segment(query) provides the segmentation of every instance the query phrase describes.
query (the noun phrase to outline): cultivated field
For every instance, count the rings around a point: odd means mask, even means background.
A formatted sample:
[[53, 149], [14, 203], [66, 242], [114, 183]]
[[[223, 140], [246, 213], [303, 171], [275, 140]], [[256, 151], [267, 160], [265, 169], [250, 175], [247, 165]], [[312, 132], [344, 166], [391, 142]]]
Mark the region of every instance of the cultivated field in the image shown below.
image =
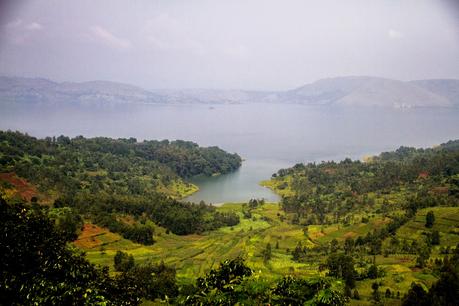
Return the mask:
[[[299, 263], [292, 260], [291, 252], [299, 241], [309, 248], [327, 243], [335, 238], [341, 242], [347, 237], [364, 236], [370, 231], [383, 226], [390, 220], [381, 216], [370, 217], [368, 223], [357, 223], [347, 226], [335, 224], [329, 225], [310, 225], [306, 235], [302, 226], [288, 224], [279, 217], [285, 214], [277, 204], [269, 203], [252, 210], [252, 219], [243, 219], [242, 214], [242, 204], [229, 203], [217, 208], [222, 211], [234, 210], [240, 213], [241, 223], [233, 227], [227, 227], [200, 235], [177, 236], [160, 227], [155, 228], [155, 244], [151, 246], [139, 245], [91, 224], [86, 224], [83, 232], [75, 244], [85, 250], [90, 261], [112, 267], [116, 251], [121, 250], [132, 254], [139, 263], [147, 261], [160, 262], [175, 266], [177, 270], [177, 278], [180, 283], [189, 283], [218, 265], [222, 260], [239, 256], [246, 258], [248, 265], [261, 276], [269, 279], [278, 278], [284, 275], [311, 276], [320, 274], [325, 275], [326, 271], [319, 272], [319, 265], [326, 260], [326, 256], [311, 255], [306, 263]], [[371, 294], [371, 284], [376, 281], [381, 284], [380, 289], [382, 296], [388, 287], [395, 296], [398, 291], [402, 296], [409, 288], [413, 280], [429, 286], [437, 279], [428, 268], [423, 270], [414, 267], [416, 256], [407, 254], [391, 254], [384, 256], [379, 254], [375, 257], [363, 255], [355, 262], [365, 264], [371, 263], [375, 258], [377, 264], [386, 274], [377, 280], [368, 279], [357, 282], [357, 288], [362, 299], [369, 299]], [[455, 246], [459, 241], [459, 207], [437, 207], [420, 210], [413, 221], [410, 221], [399, 229], [396, 236], [400, 239], [420, 239], [425, 231], [439, 230], [441, 235], [440, 245], [433, 248], [432, 259], [439, 255], [440, 247]], [[433, 209], [436, 217], [434, 226], [431, 230], [424, 227], [426, 212]], [[272, 259], [264, 263], [262, 252], [270, 242], [272, 249]], [[400, 299], [386, 299], [386, 304], [400, 304]], [[360, 300], [357, 305], [365, 305], [364, 301]], [[387, 239], [382, 245], [388, 244]]]

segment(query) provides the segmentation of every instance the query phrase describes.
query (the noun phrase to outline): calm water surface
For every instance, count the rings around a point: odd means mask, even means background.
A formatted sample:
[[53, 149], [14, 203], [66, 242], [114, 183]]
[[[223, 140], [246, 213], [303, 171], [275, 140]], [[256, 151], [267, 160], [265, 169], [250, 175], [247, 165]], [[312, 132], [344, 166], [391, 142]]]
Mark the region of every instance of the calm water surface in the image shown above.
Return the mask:
[[238, 105], [168, 105], [94, 108], [73, 108], [61, 109], [37, 107], [0, 109], [0, 129], [19, 130], [38, 137], [58, 135], [83, 136], [135, 137], [139, 140], [146, 139], [181, 139], [194, 141], [203, 146], [218, 146], [230, 152], [236, 152], [244, 158], [243, 166], [236, 172], [216, 177], [192, 179], [201, 189], [187, 200], [198, 202], [202, 200], [213, 203], [245, 201], [251, 198], [263, 198], [274, 202], [279, 198], [269, 190], [259, 185], [260, 181], [268, 178], [279, 169], [291, 166], [298, 162], [308, 162], [346, 158], [360, 158], [367, 155], [395, 149], [402, 145], [422, 147], [436, 145], [451, 139], [459, 139], [459, 111], [455, 109], [418, 109], [414, 110], [374, 109], [345, 109], [315, 108], [299, 105], [259, 104]]

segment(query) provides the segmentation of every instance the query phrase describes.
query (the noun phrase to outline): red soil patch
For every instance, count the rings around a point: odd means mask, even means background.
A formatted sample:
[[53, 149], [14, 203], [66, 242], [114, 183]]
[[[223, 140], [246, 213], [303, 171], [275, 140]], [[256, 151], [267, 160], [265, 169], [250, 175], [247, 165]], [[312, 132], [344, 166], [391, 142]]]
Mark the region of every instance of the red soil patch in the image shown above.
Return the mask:
[[447, 194], [449, 190], [448, 187], [444, 187], [445, 186], [441, 187], [434, 187], [431, 191], [433, 192], [431, 193], [440, 194]]
[[83, 229], [78, 238], [78, 239], [73, 242], [75, 246], [84, 249], [93, 249], [100, 246], [113, 243], [121, 240], [121, 237], [117, 234], [110, 232], [109, 230], [90, 223], [84, 223]]
[[332, 174], [331, 175], [336, 173], [336, 169], [330, 168], [325, 168], [323, 171], [328, 174]]
[[418, 176], [418, 178], [423, 179], [425, 179], [429, 177], [429, 173], [424, 171], [425, 172], [420, 172]]
[[408, 257], [401, 257], [403, 258], [399, 258], [398, 261], [400, 263], [406, 263], [412, 261], [412, 258]]
[[77, 240], [80, 239], [88, 238], [94, 236], [100, 235], [103, 234], [110, 232], [106, 229], [90, 223], [85, 223], [83, 227], [83, 229], [79, 236]]
[[375, 226], [379, 227], [388, 223], [389, 223], [389, 219], [387, 218], [384, 219], [374, 220], [372, 223], [373, 226]]
[[357, 234], [357, 233], [351, 231], [346, 233], [342, 236], [345, 238], [352, 238], [358, 235]]
[[32, 198], [33, 197], [37, 197], [38, 193], [35, 187], [29, 183], [24, 179], [19, 177], [14, 173], [0, 173], [0, 179], [1, 181], [5, 181], [13, 185], [17, 195], [23, 199], [30, 202]]
[[98, 246], [102, 244], [102, 242], [97, 236], [103, 235], [109, 232], [108, 230], [95, 225], [90, 223], [85, 223], [83, 229], [78, 238], [74, 242], [75, 245], [80, 248], [86, 249], [90, 249]]
[[322, 232], [320, 231], [316, 231], [318, 232], [314, 232], [310, 234], [309, 233], [309, 237], [312, 239], [317, 239], [326, 235]]

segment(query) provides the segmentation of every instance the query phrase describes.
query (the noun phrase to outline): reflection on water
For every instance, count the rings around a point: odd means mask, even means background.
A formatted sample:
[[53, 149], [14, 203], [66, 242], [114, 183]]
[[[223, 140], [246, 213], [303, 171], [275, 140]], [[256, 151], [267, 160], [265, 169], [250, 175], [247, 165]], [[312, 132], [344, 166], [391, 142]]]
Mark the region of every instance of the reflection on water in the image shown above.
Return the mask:
[[259, 181], [267, 179], [280, 168], [290, 166], [296, 163], [336, 159], [350, 158], [360, 158], [364, 155], [395, 149], [402, 145], [424, 147], [459, 138], [459, 109], [414, 109], [404, 110], [382, 109], [348, 109], [316, 108], [299, 105], [261, 104], [255, 103], [240, 105], [190, 105], [121, 106], [109, 108], [77, 108], [11, 107], [0, 109], [0, 129], [19, 130], [40, 137], [58, 135], [78, 136], [135, 137], [139, 140], [146, 139], [181, 139], [194, 141], [203, 146], [218, 146], [230, 152], [237, 152], [246, 160], [240, 170], [234, 173], [217, 177], [195, 179], [201, 190], [188, 199], [195, 201], [202, 200], [215, 203], [247, 200], [251, 198], [264, 198], [275, 201], [277, 197], [267, 189], [258, 185]]
[[282, 162], [278, 160], [254, 159], [249, 159], [244, 161], [240, 169], [233, 173], [223, 175], [215, 177], [196, 177], [191, 181], [200, 187], [200, 191], [185, 199], [187, 201], [198, 202], [203, 199], [208, 203], [218, 204], [225, 202], [242, 202], [252, 198], [263, 199], [269, 202], [278, 202], [280, 198], [269, 189], [259, 185], [260, 180], [269, 178], [275, 172], [279, 169], [291, 166], [286, 162]]

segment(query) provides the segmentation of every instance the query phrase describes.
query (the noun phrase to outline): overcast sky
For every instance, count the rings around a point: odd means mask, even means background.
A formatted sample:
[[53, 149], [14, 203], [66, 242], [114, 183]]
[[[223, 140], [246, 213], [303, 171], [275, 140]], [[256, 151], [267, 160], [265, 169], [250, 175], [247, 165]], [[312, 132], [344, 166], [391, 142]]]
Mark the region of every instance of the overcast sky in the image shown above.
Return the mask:
[[0, 75], [43, 77], [58, 81], [110, 80], [138, 85], [148, 89], [161, 88], [231, 88], [271, 90], [288, 89], [326, 77], [350, 75], [370, 75], [406, 80], [433, 78], [459, 78], [459, 6], [456, 0], [335, 0], [301, 1], [237, 0], [220, 1], [212, 0], [161, 1], [151, 0], [122, 1], [112, 0], [80, 0], [76, 1], [54, 0], [8, 1], [0, 0]]

